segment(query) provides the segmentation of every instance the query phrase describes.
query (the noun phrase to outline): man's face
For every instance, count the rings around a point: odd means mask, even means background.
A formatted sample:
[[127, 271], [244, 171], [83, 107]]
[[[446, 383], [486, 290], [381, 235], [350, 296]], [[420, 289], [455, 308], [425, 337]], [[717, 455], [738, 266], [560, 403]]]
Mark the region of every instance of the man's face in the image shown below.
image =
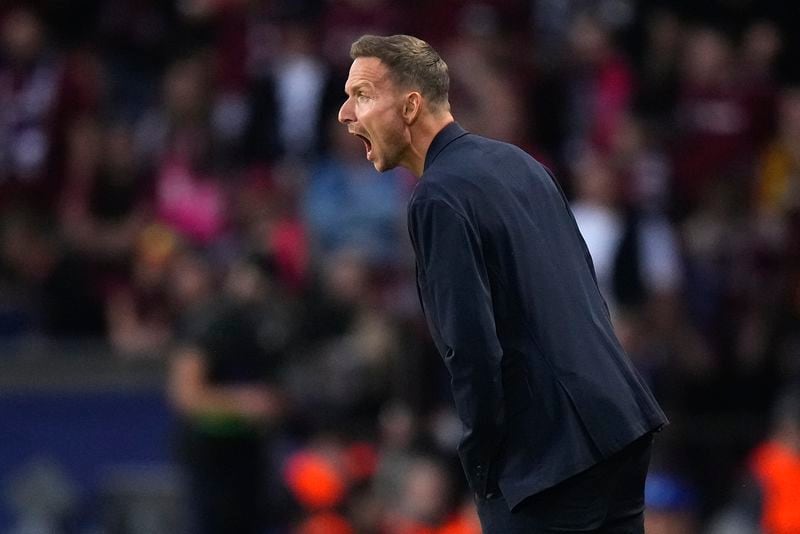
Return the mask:
[[349, 132], [361, 138], [364, 143], [367, 157], [378, 171], [385, 171], [402, 164], [410, 144], [410, 138], [402, 116], [403, 104], [403, 95], [392, 82], [388, 69], [377, 57], [359, 57], [353, 61], [345, 87], [345, 91], [348, 97], [339, 111], [339, 121], [347, 126]]

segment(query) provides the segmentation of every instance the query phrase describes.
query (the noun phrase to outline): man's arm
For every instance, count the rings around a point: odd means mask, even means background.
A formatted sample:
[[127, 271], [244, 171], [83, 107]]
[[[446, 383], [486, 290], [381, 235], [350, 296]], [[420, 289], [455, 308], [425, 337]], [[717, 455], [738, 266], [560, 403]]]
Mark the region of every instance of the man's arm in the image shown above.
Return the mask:
[[451, 384], [457, 410], [463, 424], [464, 434], [458, 450], [471, 488], [480, 495], [485, 495], [489, 465], [497, 453], [503, 434], [504, 421], [501, 364], [502, 350], [497, 338], [488, 276], [478, 235], [463, 217], [441, 200], [414, 200], [409, 211], [409, 228], [420, 274], [420, 298], [435, 341], [451, 377]]
[[282, 402], [277, 392], [267, 385], [218, 385], [210, 384], [207, 376], [208, 372], [206, 360], [201, 349], [186, 346], [178, 349], [172, 358], [167, 386], [168, 397], [174, 408], [184, 415], [195, 416], [237, 416], [256, 422], [273, 421], [281, 414]]

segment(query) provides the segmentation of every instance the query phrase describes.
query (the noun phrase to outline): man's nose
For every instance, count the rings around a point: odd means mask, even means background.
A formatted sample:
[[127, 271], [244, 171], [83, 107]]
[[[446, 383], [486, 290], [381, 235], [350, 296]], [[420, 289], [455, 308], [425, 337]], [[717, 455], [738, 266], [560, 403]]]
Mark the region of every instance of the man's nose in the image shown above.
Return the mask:
[[340, 109], [338, 114], [338, 118], [339, 122], [343, 124], [347, 124], [356, 120], [352, 111], [351, 99], [347, 99], [343, 104]]

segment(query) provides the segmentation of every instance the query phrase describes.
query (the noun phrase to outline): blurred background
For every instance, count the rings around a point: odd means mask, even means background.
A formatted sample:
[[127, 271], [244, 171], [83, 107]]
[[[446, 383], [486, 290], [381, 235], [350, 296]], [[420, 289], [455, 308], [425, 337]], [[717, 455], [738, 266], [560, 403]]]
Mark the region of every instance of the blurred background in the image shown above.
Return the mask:
[[363, 145], [336, 123], [353, 40], [365, 33], [412, 33], [432, 43], [450, 66], [453, 113], [467, 130], [519, 144], [555, 171], [570, 198], [622, 342], [673, 422], [658, 438], [647, 490], [649, 534], [800, 533], [800, 60], [800, 3], [773, 0], [655, 1], [613, 0], [50, 0], [19, 2], [0, 2], [0, 532], [19, 534], [299, 533], [478, 534], [479, 528], [454, 450], [461, 429], [452, 409], [447, 376], [419, 311], [404, 209], [416, 179], [402, 169], [378, 175], [364, 157]]

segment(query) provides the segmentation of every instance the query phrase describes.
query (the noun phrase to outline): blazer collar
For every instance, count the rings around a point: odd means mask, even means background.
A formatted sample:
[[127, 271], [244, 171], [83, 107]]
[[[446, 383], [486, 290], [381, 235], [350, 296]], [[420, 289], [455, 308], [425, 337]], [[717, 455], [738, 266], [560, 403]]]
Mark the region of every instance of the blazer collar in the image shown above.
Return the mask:
[[445, 126], [433, 139], [428, 149], [425, 160], [423, 172], [431, 165], [441, 151], [451, 142], [460, 137], [469, 133], [454, 121]]

